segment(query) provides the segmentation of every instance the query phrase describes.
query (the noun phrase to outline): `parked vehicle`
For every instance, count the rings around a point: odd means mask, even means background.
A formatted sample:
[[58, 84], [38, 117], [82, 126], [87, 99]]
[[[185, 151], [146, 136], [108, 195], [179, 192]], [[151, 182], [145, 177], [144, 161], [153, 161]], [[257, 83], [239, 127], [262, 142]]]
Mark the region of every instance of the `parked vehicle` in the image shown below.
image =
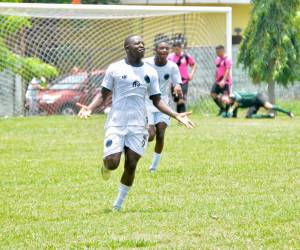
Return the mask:
[[[79, 108], [76, 105], [76, 101], [86, 105], [90, 103], [96, 94], [100, 92], [100, 86], [104, 77], [105, 71], [93, 71], [92, 73], [82, 72], [76, 74], [72, 74], [61, 77], [53, 82], [51, 87], [46, 90], [39, 91], [38, 96], [38, 103], [40, 112], [45, 112], [49, 114], [75, 115], [79, 112]], [[96, 112], [102, 112], [107, 106], [111, 105], [111, 97], [106, 104], [98, 108]]]

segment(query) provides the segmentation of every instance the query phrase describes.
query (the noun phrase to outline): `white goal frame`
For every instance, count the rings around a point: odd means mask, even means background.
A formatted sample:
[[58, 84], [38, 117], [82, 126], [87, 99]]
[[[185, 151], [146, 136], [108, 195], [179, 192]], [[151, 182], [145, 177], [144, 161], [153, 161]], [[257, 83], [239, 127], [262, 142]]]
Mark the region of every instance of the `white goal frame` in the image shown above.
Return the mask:
[[[173, 14], [192, 13], [224, 13], [226, 16], [226, 42], [225, 46], [227, 55], [232, 58], [232, 7], [219, 7], [197, 6], [149, 6], [127, 5], [87, 5], [57, 4], [52, 4], [8, 3], [0, 3], [0, 15], [10, 15], [30, 17], [45, 17], [52, 18], [75, 19], [81, 18], [83, 17], [87, 19], [104, 19], [123, 18], [118, 15], [116, 16], [109, 14], [113, 12], [120, 14], [130, 11], [132, 13], [127, 17], [135, 18], [142, 17], [141, 11], [153, 15], [161, 16]], [[55, 10], [57, 13], [51, 13], [51, 10]]]

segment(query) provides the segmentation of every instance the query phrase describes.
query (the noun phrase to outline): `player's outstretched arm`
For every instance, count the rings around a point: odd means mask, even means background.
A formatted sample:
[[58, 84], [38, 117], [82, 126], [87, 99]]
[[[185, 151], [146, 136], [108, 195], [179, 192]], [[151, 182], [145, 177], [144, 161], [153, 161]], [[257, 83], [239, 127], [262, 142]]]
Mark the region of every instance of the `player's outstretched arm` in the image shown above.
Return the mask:
[[194, 127], [194, 123], [193, 122], [189, 120], [188, 115], [189, 115], [193, 112], [178, 113], [174, 111], [167, 105], [161, 100], [160, 95], [154, 95], [150, 97], [153, 102], [153, 105], [163, 113], [167, 114], [168, 115], [177, 120], [188, 128], [192, 128]]
[[101, 93], [97, 94], [89, 105], [88, 106], [78, 103], [75, 104], [81, 108], [81, 109], [78, 115], [81, 119], [85, 118], [86, 119], [91, 115], [93, 111], [96, 107], [101, 105], [104, 101], [105, 102], [111, 91], [104, 87], [101, 89]]

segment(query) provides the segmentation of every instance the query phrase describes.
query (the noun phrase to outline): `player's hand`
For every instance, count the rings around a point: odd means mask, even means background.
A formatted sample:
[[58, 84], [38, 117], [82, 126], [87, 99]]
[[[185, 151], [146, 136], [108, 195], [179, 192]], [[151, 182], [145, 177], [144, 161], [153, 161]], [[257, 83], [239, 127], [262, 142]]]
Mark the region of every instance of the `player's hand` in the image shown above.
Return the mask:
[[183, 112], [185, 113], [180, 113], [176, 116], [176, 120], [177, 120], [188, 128], [193, 128], [195, 126], [193, 122], [189, 120], [188, 116], [192, 114], [192, 112]]
[[174, 93], [175, 97], [183, 96], [182, 89], [180, 85], [178, 83], [174, 88], [173, 95]]
[[225, 82], [226, 81], [222, 80], [217, 84], [222, 88], [225, 86]]
[[193, 79], [193, 75], [191, 74], [190, 73], [188, 79], [189, 77], [189, 81], [192, 81]]
[[76, 103], [77, 106], [81, 108], [81, 109], [78, 114], [78, 115], [82, 120], [83, 118], [86, 119], [91, 116], [92, 111], [86, 106], [80, 103]]

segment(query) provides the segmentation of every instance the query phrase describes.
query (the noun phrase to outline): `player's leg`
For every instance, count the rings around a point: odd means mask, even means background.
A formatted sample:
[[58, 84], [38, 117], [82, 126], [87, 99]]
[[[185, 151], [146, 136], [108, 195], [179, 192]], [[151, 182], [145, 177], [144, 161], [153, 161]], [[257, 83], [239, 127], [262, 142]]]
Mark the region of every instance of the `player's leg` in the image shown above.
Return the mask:
[[188, 91], [188, 86], [189, 86], [187, 82], [186, 84], [182, 84], [181, 86], [183, 95], [181, 112], [179, 113], [183, 113], [186, 112], [187, 109], [186, 108], [187, 99]]
[[238, 114], [238, 108], [235, 108], [233, 111], [233, 116], [231, 117], [236, 118], [237, 118]]
[[155, 126], [154, 117], [155, 113], [153, 112], [148, 112], [148, 126], [149, 124], [148, 132], [149, 134], [148, 141], [151, 142], [154, 140], [156, 134], [156, 130]]
[[165, 132], [167, 128], [170, 124], [170, 117], [166, 115], [161, 113], [157, 113], [156, 132], [156, 141], [155, 148], [153, 156], [151, 166], [150, 164], [149, 170], [150, 172], [154, 172], [156, 171], [159, 164], [161, 158], [161, 154], [164, 146]]
[[124, 171], [122, 176], [118, 195], [115, 201], [113, 206], [114, 210], [120, 210], [125, 199], [134, 181], [136, 167], [139, 160], [144, 153], [147, 147], [148, 137], [148, 133], [147, 129], [139, 127], [131, 127], [126, 135], [125, 140], [125, 148], [124, 146], [125, 154], [125, 158]]
[[120, 152], [118, 153], [113, 154], [106, 156], [103, 160], [103, 166], [101, 167], [101, 171], [102, 177], [104, 180], [108, 180], [109, 179], [111, 175], [111, 171], [112, 171], [118, 168], [120, 161], [122, 152]]
[[166, 123], [162, 122], [161, 122], [156, 125], [156, 137], [155, 152], [159, 154], [161, 154], [163, 150], [164, 145], [165, 133], [166, 130], [168, 126]]
[[219, 85], [216, 83], [214, 83], [211, 90], [210, 94], [212, 98], [215, 103], [219, 108], [218, 116], [221, 115], [224, 111], [224, 107], [219, 97], [219, 95], [221, 92]]
[[[221, 88], [221, 94], [224, 95], [228, 95], [229, 97], [230, 93], [230, 88], [229, 84], [225, 84], [223, 88]], [[228, 113], [230, 106], [229, 104], [226, 104], [224, 110], [224, 112]]]
[[136, 167], [138, 162], [141, 157], [141, 156], [129, 148], [125, 146], [125, 156], [124, 171], [121, 178], [118, 195], [113, 205], [113, 209], [116, 210], [120, 210], [124, 201], [127, 196], [130, 189], [133, 184], [135, 176]]
[[250, 107], [247, 113], [247, 116], [245, 117], [250, 118], [261, 119], [270, 118], [274, 118], [274, 115], [272, 114], [257, 114], [257, 113], [261, 106], [262, 107], [261, 105], [255, 105], [257, 106]]
[[188, 93], [188, 84], [186, 83], [187, 84], [182, 84], [180, 85], [182, 90], [182, 95], [183, 93], [182, 97], [180, 97], [177, 103], [177, 112], [180, 113], [186, 112], [187, 95]]
[[290, 111], [280, 107], [281, 106], [274, 105], [269, 102], [266, 101], [264, 104], [264, 108], [268, 110], [271, 110], [280, 112], [285, 114], [292, 118], [293, 116], [294, 118], [294, 114]]
[[246, 118], [255, 118], [252, 116], [256, 115], [259, 109], [259, 107], [255, 106], [251, 106], [248, 110], [246, 116]]
[[148, 142], [152, 142], [155, 138], [156, 134], [156, 127], [153, 125], [149, 125], [148, 132], [149, 133]]
[[104, 147], [104, 154], [103, 165], [101, 169], [101, 173], [104, 180], [108, 180], [110, 178], [111, 172], [112, 171], [118, 168], [125, 143], [125, 137], [126, 129], [124, 128], [112, 127], [108, 127], [105, 132]]

